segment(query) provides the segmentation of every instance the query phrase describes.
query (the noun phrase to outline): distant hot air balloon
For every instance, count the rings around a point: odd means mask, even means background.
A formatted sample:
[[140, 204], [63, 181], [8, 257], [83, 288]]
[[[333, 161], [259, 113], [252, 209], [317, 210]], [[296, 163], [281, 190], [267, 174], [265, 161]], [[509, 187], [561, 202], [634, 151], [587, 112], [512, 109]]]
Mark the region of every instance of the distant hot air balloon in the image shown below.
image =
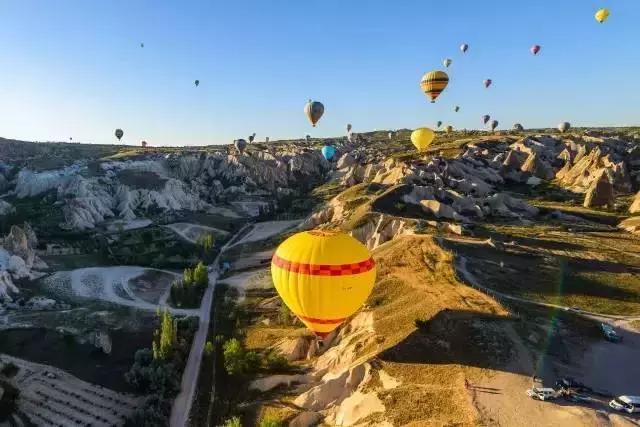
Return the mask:
[[143, 48], [144, 48], [144, 43], [140, 43], [140, 47]]
[[299, 232], [290, 237], [281, 244], [273, 255], [271, 265], [271, 273], [274, 286], [285, 304], [311, 331], [321, 338], [326, 336], [356, 312], [364, 303], [372, 291], [376, 276], [375, 263], [368, 249], [354, 238], [344, 233], [319, 230]]
[[234, 145], [237, 151], [241, 154], [243, 154], [247, 145], [247, 142], [243, 139], [236, 139], [238, 140], [234, 140]]
[[603, 8], [598, 10], [595, 14], [595, 19], [600, 23], [604, 23], [608, 18], [610, 14], [610, 12], [607, 8]]
[[265, 143], [269, 143], [269, 139], [271, 139], [267, 136], [266, 138], [265, 136]]
[[515, 123], [513, 126], [513, 130], [519, 132], [524, 130], [523, 126], [519, 123]]
[[74, 139], [71, 137], [69, 137], [69, 140], [71, 141]]
[[248, 137], [249, 141], [249, 143], [253, 143], [256, 134], [254, 133]]
[[482, 116], [483, 124], [485, 124], [485, 125], [489, 122], [490, 118], [490, 115], [487, 114]]
[[469, 45], [465, 43], [460, 46], [460, 51], [461, 49], [462, 53], [466, 53], [469, 47]]
[[118, 128], [118, 129], [115, 130], [115, 134], [116, 138], [120, 141], [123, 136], [123, 130]]
[[307, 143], [310, 142], [311, 136], [308, 134], [305, 135], [305, 140]]
[[499, 124], [500, 123], [496, 120], [492, 120], [490, 123], [490, 127], [493, 132], [498, 126]]
[[324, 111], [324, 107], [322, 103], [315, 101], [309, 100], [304, 108], [304, 112], [307, 117], [311, 123], [314, 128], [317, 123], [323, 115]]
[[322, 147], [321, 152], [324, 158], [328, 161], [329, 161], [334, 157], [335, 153], [335, 149], [334, 147], [329, 145], [326, 145]]
[[530, 50], [533, 55], [537, 55], [539, 52], [541, 48], [541, 46], [539, 45], [533, 45], [530, 49]]
[[443, 60], [443, 65], [447, 68], [452, 64], [452, 60], [449, 58], [447, 58]]
[[195, 80], [194, 83], [196, 87], [198, 87], [200, 83], [200, 82], [199, 80]]
[[349, 122], [346, 127], [347, 133], [350, 133], [352, 129], [352, 126]]
[[437, 121], [436, 126], [438, 128], [440, 128], [442, 124], [442, 121]]
[[449, 134], [453, 132], [453, 126], [449, 125], [447, 125], [445, 130], [447, 134]]
[[147, 146], [147, 142], [143, 140], [142, 142], [141, 140], [141, 146], [144, 148], [148, 147]]
[[447, 87], [449, 80], [448, 76], [445, 72], [436, 70], [436, 71], [427, 72], [423, 76], [420, 83], [421, 88], [425, 94], [430, 100], [433, 104], [443, 90]]
[[419, 152], [424, 152], [433, 141], [435, 137], [435, 133], [432, 129], [426, 128], [419, 128], [414, 130], [411, 135], [411, 140], [413, 144]]
[[564, 133], [569, 130], [571, 126], [569, 122], [563, 122], [558, 125], [558, 130], [562, 133]]
[[454, 108], [454, 112], [458, 112], [460, 109], [460, 107], [459, 106], [455, 106]]
[[486, 89], [487, 88], [492, 85], [492, 80], [490, 79], [485, 79], [483, 82], [484, 85]]

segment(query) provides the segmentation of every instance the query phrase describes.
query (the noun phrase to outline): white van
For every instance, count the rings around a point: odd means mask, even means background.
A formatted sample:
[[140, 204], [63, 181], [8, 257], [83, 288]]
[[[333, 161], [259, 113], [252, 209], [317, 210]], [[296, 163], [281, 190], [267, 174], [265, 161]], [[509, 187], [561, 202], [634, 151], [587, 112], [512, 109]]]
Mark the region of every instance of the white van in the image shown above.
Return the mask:
[[540, 388], [534, 387], [526, 391], [527, 395], [532, 398], [544, 401], [554, 399], [558, 397], [559, 393], [552, 388]]
[[609, 402], [609, 406], [614, 409], [618, 411], [625, 411], [629, 413], [640, 412], [640, 396], [628, 396], [624, 395], [618, 397], [614, 399]]

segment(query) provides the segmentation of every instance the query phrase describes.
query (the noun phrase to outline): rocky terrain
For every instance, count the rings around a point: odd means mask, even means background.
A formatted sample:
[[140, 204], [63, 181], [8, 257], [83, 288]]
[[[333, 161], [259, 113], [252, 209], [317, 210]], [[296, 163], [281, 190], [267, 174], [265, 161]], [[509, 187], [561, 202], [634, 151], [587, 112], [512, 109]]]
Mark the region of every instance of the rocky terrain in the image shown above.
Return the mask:
[[[410, 131], [376, 132], [348, 138], [251, 144], [243, 155], [231, 147], [126, 149], [121, 147], [39, 144], [0, 141], [0, 224], [6, 236], [0, 244], [0, 300], [8, 310], [21, 293], [40, 308], [49, 303], [51, 310], [80, 309], [78, 301], [57, 301], [50, 296], [52, 279], [106, 272], [112, 274], [189, 264], [202, 235], [213, 234], [223, 242], [247, 222], [261, 221], [224, 246], [225, 287], [213, 307], [231, 320], [226, 331], [207, 331], [221, 353], [220, 338], [242, 337], [243, 346], [262, 355], [279, 354], [287, 360], [287, 367], [268, 367], [239, 379], [217, 374], [216, 395], [209, 399], [211, 369], [222, 366], [205, 357], [198, 387], [203, 389], [192, 408], [192, 426], [237, 415], [249, 426], [269, 417], [298, 426], [321, 425], [521, 425], [522, 417], [541, 420], [539, 425], [600, 425], [596, 409], [607, 409], [605, 397], [586, 405], [550, 407], [522, 396], [533, 374], [551, 386], [558, 375], [570, 375], [594, 382], [604, 395], [632, 394], [630, 382], [616, 373], [605, 379], [591, 375], [585, 361], [604, 364], [597, 369], [616, 370], [612, 363], [631, 359], [640, 349], [640, 340], [631, 325], [640, 317], [640, 259], [640, 239], [640, 141], [631, 129], [599, 129], [560, 134], [554, 132], [458, 133], [440, 135], [426, 153], [416, 153], [409, 141]], [[378, 281], [364, 309], [321, 344], [294, 320], [288, 318], [271, 285], [267, 265], [277, 244], [296, 229], [340, 228], [370, 247], [378, 266]], [[76, 294], [95, 295], [95, 299], [148, 310], [156, 306], [138, 301], [129, 278], [104, 280], [86, 291], [81, 280], [71, 287]], [[603, 346], [597, 322], [613, 322], [625, 337], [623, 344]], [[168, 283], [135, 291], [155, 303], [165, 301]], [[327, 142], [335, 146], [337, 155], [330, 162], [318, 150]], [[103, 344], [104, 325], [82, 333]], [[624, 425], [635, 420], [608, 413], [608, 424]], [[92, 261], [70, 260], [76, 253]], [[149, 249], [150, 259], [135, 256]], [[57, 152], [56, 162], [46, 160]]]

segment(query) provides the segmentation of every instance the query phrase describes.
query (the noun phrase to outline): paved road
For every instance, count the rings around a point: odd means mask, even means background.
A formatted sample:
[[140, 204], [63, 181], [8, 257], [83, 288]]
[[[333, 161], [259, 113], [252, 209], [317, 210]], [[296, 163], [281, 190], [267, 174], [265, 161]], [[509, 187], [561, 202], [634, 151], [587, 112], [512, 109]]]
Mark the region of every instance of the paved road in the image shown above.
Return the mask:
[[216, 270], [209, 272], [209, 285], [203, 297], [199, 314], [199, 327], [192, 341], [192, 345], [182, 378], [181, 385], [181, 390], [174, 401], [170, 419], [170, 427], [182, 427], [186, 426], [191, 409], [196, 387], [197, 386], [203, 352], [209, 328], [211, 308], [213, 301], [214, 291], [218, 276], [217, 266], [219, 265], [219, 258], [233, 241], [239, 235], [250, 225], [246, 225], [233, 236], [229, 239], [211, 265]]

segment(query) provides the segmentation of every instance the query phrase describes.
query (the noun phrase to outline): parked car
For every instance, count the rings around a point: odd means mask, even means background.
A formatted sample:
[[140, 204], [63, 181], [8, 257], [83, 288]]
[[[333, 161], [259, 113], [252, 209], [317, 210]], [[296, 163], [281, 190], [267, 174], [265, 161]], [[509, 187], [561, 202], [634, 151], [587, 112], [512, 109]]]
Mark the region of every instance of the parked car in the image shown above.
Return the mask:
[[628, 396], [624, 395], [615, 398], [609, 402], [609, 406], [617, 411], [630, 413], [636, 412], [640, 412], [640, 396]]
[[605, 323], [601, 323], [600, 326], [604, 336], [608, 341], [616, 343], [621, 341], [622, 340], [622, 336], [617, 333], [612, 326]]
[[560, 395], [557, 391], [552, 388], [540, 388], [534, 387], [531, 389], [527, 389], [526, 394], [531, 398], [543, 401], [556, 399]]
[[560, 389], [565, 390], [570, 390], [580, 392], [589, 392], [593, 390], [591, 388], [583, 384], [571, 377], [562, 377], [555, 382], [555, 386]]

